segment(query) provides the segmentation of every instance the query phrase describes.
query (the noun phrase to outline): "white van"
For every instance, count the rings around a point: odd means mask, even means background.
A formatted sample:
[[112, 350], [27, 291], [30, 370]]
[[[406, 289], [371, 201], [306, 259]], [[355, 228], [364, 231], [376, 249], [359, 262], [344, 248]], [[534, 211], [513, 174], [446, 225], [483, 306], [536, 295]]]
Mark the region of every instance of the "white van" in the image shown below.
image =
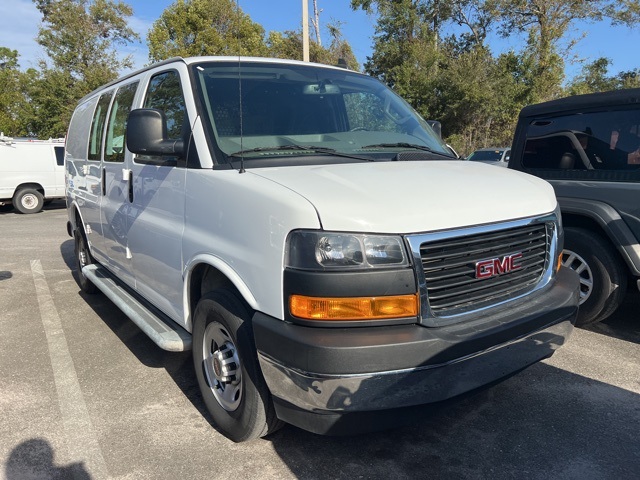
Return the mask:
[[423, 118], [377, 79], [336, 67], [275, 59], [206, 57], [167, 60], [104, 86], [81, 100], [72, 118], [66, 142], [68, 231], [75, 239], [79, 285], [85, 293], [100, 289], [162, 349], [193, 350], [194, 369], [207, 407], [220, 431], [237, 442], [265, 435], [287, 422], [317, 433], [332, 434], [397, 423], [396, 409], [444, 400], [504, 378], [553, 353], [569, 337], [577, 313], [578, 281], [576, 274], [560, 265], [563, 236], [557, 201], [549, 184], [532, 176], [457, 160]]
[[0, 134], [0, 206], [10, 202], [21, 213], [36, 213], [42, 210], [44, 203], [51, 200], [65, 197], [64, 139], [34, 140], [15, 140]]

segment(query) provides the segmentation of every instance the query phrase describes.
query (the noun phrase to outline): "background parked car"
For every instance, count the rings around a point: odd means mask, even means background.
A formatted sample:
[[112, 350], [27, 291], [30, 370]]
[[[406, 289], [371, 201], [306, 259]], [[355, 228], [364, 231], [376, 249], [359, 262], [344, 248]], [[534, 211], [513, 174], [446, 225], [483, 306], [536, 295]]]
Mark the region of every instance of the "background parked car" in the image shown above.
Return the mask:
[[504, 167], [508, 166], [510, 155], [510, 148], [506, 147], [499, 147], [497, 148], [484, 148], [475, 151], [467, 157], [467, 160], [485, 163]]
[[565, 231], [563, 263], [579, 273], [581, 280], [581, 296], [578, 323], [583, 325], [601, 320], [611, 315], [622, 302], [626, 292], [628, 281], [633, 280], [640, 287], [640, 105], [640, 88], [569, 97], [526, 107], [521, 111], [513, 143], [513, 151], [509, 168], [520, 170], [546, 179], [553, 185], [561, 207]]

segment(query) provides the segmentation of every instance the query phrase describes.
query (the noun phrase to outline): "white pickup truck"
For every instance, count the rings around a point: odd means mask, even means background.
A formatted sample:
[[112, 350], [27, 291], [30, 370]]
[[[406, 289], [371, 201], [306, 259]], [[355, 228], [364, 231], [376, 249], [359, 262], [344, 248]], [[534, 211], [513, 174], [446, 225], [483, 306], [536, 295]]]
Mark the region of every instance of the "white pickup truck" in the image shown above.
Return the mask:
[[15, 140], [0, 134], [0, 206], [11, 202], [15, 209], [22, 213], [36, 213], [42, 210], [44, 203], [51, 200], [65, 197], [64, 139], [34, 140]]
[[143, 69], [99, 89], [82, 99], [72, 118], [66, 142], [68, 231], [75, 239], [79, 285], [86, 292], [102, 291], [164, 350], [193, 350], [194, 367], [204, 400], [218, 429], [236, 442], [269, 434], [285, 422], [319, 433], [353, 432], [363, 426], [396, 424], [398, 409], [447, 399], [502, 379], [552, 354], [570, 336], [578, 309], [578, 275], [561, 265], [563, 231], [557, 202], [550, 184], [532, 176], [455, 159], [440, 138], [410, 106], [378, 80], [341, 68], [275, 59], [204, 57], [169, 60]]

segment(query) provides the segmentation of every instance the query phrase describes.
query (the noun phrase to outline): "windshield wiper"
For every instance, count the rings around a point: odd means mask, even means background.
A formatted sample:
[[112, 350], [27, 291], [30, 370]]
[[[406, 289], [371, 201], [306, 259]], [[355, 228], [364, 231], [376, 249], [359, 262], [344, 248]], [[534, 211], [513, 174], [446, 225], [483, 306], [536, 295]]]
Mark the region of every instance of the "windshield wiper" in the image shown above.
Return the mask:
[[368, 145], [360, 147], [364, 149], [369, 148], [403, 148], [420, 150], [425, 151], [446, 157], [447, 158], [455, 158], [454, 156], [439, 152], [435, 151], [429, 147], [424, 145], [410, 143], [404, 142], [398, 142], [396, 143], [384, 143]]
[[293, 150], [310, 152], [315, 153], [326, 154], [335, 156], [355, 159], [365, 161], [374, 161], [371, 159], [339, 152], [331, 148], [314, 146], [291, 144], [284, 145], [267, 147], [260, 147], [238, 151], [228, 155], [231, 157], [240, 157], [248, 153], [273, 152]]

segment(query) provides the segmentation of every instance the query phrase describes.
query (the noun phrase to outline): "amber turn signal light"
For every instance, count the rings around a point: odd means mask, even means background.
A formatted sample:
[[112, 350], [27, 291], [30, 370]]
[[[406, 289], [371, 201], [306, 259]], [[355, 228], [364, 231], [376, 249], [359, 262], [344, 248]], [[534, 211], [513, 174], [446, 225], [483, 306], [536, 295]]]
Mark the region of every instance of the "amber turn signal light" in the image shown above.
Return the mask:
[[561, 266], [562, 266], [562, 259], [563, 255], [562, 252], [558, 255], [556, 267], [556, 272], [558, 272], [559, 271]]
[[291, 295], [289, 299], [289, 307], [291, 315], [302, 319], [324, 321], [362, 321], [409, 317], [416, 317], [418, 313], [419, 298], [417, 294], [371, 297], [312, 297], [297, 295]]

